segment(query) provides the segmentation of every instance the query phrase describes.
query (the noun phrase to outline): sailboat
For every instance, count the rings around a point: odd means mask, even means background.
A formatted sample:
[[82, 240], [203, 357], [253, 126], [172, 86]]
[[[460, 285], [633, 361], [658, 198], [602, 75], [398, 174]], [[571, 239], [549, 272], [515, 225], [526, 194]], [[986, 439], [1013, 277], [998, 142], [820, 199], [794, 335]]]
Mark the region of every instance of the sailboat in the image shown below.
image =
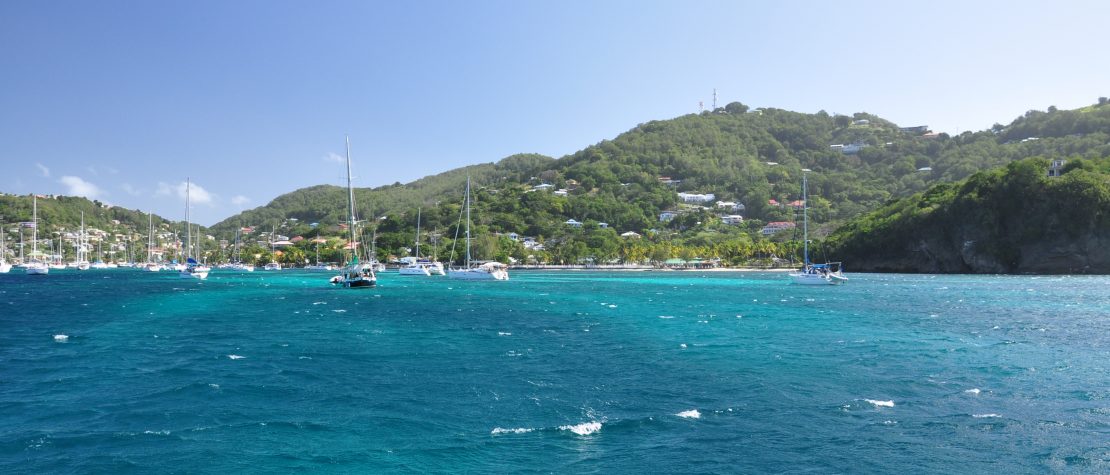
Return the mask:
[[420, 257], [420, 229], [421, 213], [418, 207], [418, 213], [416, 230], [415, 249], [414, 256], [406, 258], [408, 264], [399, 269], [399, 275], [432, 276], [433, 275], [444, 275], [442, 264]]
[[187, 177], [186, 188], [186, 218], [185, 223], [187, 236], [185, 249], [186, 257], [186, 261], [185, 268], [178, 273], [181, 278], [194, 279], [206, 279], [211, 269], [195, 260], [192, 254], [194, 250], [192, 246], [190, 216], [190, 182]]
[[327, 271], [336, 270], [333, 266], [326, 264], [321, 264], [319, 260], [319, 243], [320, 245], [319, 229], [317, 233], [316, 239], [314, 239], [316, 256], [314, 265], [307, 265], [303, 268], [306, 270], [323, 270]]
[[272, 231], [270, 235], [271, 249], [271, 262], [264, 265], [263, 270], [268, 271], [277, 271], [281, 270], [281, 265], [276, 260], [275, 236], [276, 232], [276, 227], [272, 227]]
[[49, 273], [49, 267], [44, 263], [38, 260], [37, 241], [37, 195], [33, 195], [33, 218], [30, 226], [32, 229], [32, 246], [31, 261], [25, 265], [25, 273], [28, 275], [45, 275]]
[[152, 216], [152, 212], [148, 214], [148, 232], [147, 255], [146, 262], [143, 266], [143, 270], [149, 272], [158, 272], [162, 270], [163, 266], [153, 261], [154, 231]]
[[346, 137], [346, 144], [348, 198], [349, 202], [348, 217], [349, 245], [351, 252], [351, 258], [340, 275], [333, 278], [332, 282], [341, 285], [345, 288], [368, 288], [376, 286], [376, 277], [372, 263], [360, 263], [358, 254], [355, 228], [357, 223], [351, 174], [351, 165], [349, 137]]
[[9, 273], [12, 267], [12, 265], [6, 261], [7, 253], [6, 241], [7, 233], [3, 228], [3, 223], [0, 223], [0, 273]]
[[252, 272], [254, 271], [254, 265], [246, 264], [241, 261], [241, 236], [240, 238], [241, 228], [236, 230], [236, 241], [235, 245], [236, 249], [236, 253], [235, 262], [230, 267], [231, 269], [239, 271]]
[[471, 258], [471, 232], [470, 228], [471, 224], [470, 214], [471, 196], [470, 191], [471, 185], [469, 176], [468, 175], [466, 190], [466, 214], [467, 218], [466, 235], [466, 246], [465, 267], [461, 269], [452, 269], [448, 271], [448, 277], [453, 279], [474, 280], [508, 280], [507, 266], [499, 262], [486, 262], [479, 265], [475, 266]]
[[791, 273], [790, 277], [794, 283], [804, 285], [834, 285], [847, 282], [848, 278], [843, 275], [841, 262], [832, 262], [821, 264], [814, 264], [810, 262], [808, 252], [808, 202], [807, 177], [803, 174], [802, 198], [803, 204], [803, 228], [804, 256], [803, 267], [796, 273]]

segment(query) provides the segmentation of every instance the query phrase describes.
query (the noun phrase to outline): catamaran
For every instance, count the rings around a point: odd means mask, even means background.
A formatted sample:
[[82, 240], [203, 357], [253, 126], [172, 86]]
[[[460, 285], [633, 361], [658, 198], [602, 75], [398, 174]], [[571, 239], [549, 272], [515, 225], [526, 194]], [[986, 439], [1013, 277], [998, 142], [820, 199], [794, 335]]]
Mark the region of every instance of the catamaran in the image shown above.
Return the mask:
[[804, 243], [803, 266], [798, 272], [789, 274], [795, 284], [810, 285], [834, 285], [844, 283], [849, 279], [843, 275], [841, 262], [832, 262], [821, 264], [814, 264], [810, 262], [808, 252], [808, 202], [807, 177], [803, 174], [802, 198], [803, 204], [803, 239]]
[[471, 185], [469, 176], [468, 175], [466, 190], [466, 217], [467, 221], [466, 232], [466, 244], [465, 267], [460, 269], [450, 269], [448, 272], [448, 277], [453, 279], [474, 280], [508, 280], [509, 277], [506, 264], [498, 262], [487, 262], [477, 265], [471, 258], [471, 232], [470, 228], [471, 224], [470, 212], [471, 196], [470, 191]]
[[190, 217], [190, 181], [187, 177], [186, 188], [186, 218], [185, 222], [187, 238], [185, 247], [186, 261], [185, 268], [178, 273], [181, 278], [194, 279], [206, 279], [211, 269], [195, 260], [193, 256], [194, 249], [192, 245]]
[[420, 224], [421, 212], [419, 207], [416, 228], [415, 251], [413, 256], [404, 259], [407, 264], [399, 269], [399, 275], [421, 276], [444, 275], [442, 264], [420, 257]]
[[32, 229], [32, 246], [31, 261], [25, 265], [25, 273], [28, 275], [45, 275], [49, 273], [49, 266], [39, 260], [37, 248], [37, 195], [33, 195], [33, 218], [30, 226]]
[[346, 144], [348, 199], [349, 203], [348, 210], [348, 220], [350, 259], [340, 275], [333, 278], [332, 282], [341, 285], [345, 288], [368, 288], [376, 286], [376, 277], [373, 267], [370, 263], [360, 263], [358, 253], [355, 229], [357, 222], [351, 173], [351, 166], [349, 137], [346, 137]]

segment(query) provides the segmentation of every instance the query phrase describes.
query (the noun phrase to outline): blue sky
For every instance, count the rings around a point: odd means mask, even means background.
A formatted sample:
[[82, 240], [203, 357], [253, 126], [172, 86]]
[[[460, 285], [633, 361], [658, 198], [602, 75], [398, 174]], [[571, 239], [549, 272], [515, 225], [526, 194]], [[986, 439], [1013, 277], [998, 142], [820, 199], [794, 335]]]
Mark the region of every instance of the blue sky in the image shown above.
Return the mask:
[[195, 182], [193, 218], [206, 226], [299, 187], [343, 182], [343, 136], [350, 133], [358, 187], [404, 182], [469, 164], [496, 161], [512, 153], [533, 152], [559, 157], [618, 134], [643, 122], [696, 112], [700, 100], [708, 107], [717, 88], [719, 106], [732, 101], [804, 112], [873, 113], [903, 125], [922, 125], [950, 133], [984, 129], [1033, 109], [1081, 107], [1110, 94], [1110, 37], [1104, 33], [1110, 2], [822, 2], [478, 1], [474, 2], [266, 1], [127, 2], [123, 1], [0, 1], [0, 192], [78, 194], [179, 219], [185, 214], [179, 191], [186, 175]]

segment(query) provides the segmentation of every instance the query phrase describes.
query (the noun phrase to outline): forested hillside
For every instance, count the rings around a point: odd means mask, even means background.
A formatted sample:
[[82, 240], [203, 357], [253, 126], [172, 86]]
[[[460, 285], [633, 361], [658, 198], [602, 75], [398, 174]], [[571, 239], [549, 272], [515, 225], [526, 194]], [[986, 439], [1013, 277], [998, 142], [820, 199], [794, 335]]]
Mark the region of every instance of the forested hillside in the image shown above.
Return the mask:
[[1002, 273], [1110, 273], [1110, 158], [1057, 160], [1053, 163], [1043, 157], [1016, 161], [1000, 169], [977, 173], [963, 182], [936, 185], [926, 192], [891, 203], [842, 227], [825, 242], [828, 252], [848, 261], [857, 270], [916, 272]]

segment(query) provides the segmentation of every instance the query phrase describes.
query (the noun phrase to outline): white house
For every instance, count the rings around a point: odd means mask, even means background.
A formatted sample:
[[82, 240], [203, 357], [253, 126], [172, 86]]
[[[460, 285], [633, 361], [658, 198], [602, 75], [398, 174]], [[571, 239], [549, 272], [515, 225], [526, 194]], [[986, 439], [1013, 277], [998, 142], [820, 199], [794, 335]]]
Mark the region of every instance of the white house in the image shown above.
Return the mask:
[[550, 184], [541, 184], [532, 187], [533, 192], [534, 191], [546, 191], [550, 190], [554, 188], [554, 185]]
[[608, 228], [608, 223], [603, 222], [599, 222], [598, 225], [599, 228]]
[[743, 217], [740, 215], [729, 215], [721, 217], [723, 224], [736, 225], [743, 223]]
[[771, 235], [784, 230], [788, 229], [792, 229], [796, 227], [795, 223], [787, 222], [783, 222], [770, 222], [761, 230], [761, 234], [766, 235]]
[[739, 203], [728, 201], [716, 201], [716, 207], [721, 210], [740, 211], [745, 211], [745, 205]]
[[569, 219], [564, 223], [572, 227], [581, 227], [583, 223], [579, 222], [572, 218], [573, 219]]
[[712, 201], [715, 199], [715, 195], [711, 193], [701, 194], [695, 193], [691, 193], [679, 192], [678, 197], [687, 203], [704, 203]]
[[629, 232], [622, 233], [620, 236], [624, 238], [628, 238], [637, 239], [641, 237], [641, 235], [637, 233], [632, 231], [627, 231]]
[[559, 189], [553, 192], [553, 194], [557, 196], [567, 196], [568, 192], [566, 189]]
[[673, 211], [662, 211], [659, 216], [659, 221], [664, 222], [669, 221], [673, 219], [677, 216], [677, 212]]

